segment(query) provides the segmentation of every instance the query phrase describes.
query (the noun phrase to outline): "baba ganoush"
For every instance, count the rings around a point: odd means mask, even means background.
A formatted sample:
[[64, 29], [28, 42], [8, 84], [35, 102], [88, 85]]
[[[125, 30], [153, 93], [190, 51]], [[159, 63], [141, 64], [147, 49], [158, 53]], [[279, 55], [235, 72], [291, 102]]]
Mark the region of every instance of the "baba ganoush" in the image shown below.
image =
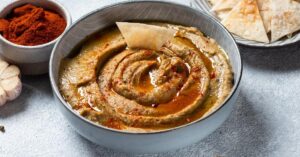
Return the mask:
[[[223, 49], [217, 44], [215, 40], [206, 36], [197, 29], [193, 27], [188, 27], [166, 23], [148, 23], [139, 25], [143, 27], [140, 35], [134, 24], [130, 25], [129, 29], [124, 29], [120, 31], [120, 27], [113, 26], [94, 35], [81, 44], [81, 47], [77, 55], [66, 58], [62, 61], [60, 68], [59, 85], [60, 92], [68, 104], [82, 116], [105, 127], [132, 132], [150, 132], [168, 129], [189, 123], [204, 118], [221, 106], [231, 92], [233, 84], [233, 74], [229, 59]], [[159, 46], [155, 45], [153, 49], [141, 47], [129, 47], [126, 32], [130, 30], [133, 35], [133, 41], [147, 46], [149, 42], [159, 42], [164, 33], [160, 33], [156, 34], [150, 31], [149, 38], [145, 35], [148, 29], [152, 29], [152, 27], [158, 30], [168, 30], [175, 32], [174, 34]]]

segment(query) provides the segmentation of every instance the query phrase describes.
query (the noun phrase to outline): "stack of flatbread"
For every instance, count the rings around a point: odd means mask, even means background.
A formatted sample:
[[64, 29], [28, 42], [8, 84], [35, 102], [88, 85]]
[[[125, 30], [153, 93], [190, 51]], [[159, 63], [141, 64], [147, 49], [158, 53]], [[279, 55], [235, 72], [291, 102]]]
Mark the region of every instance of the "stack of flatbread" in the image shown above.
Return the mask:
[[282, 38], [300, 30], [300, 0], [209, 0], [212, 5], [212, 10], [218, 15], [221, 20], [223, 25], [230, 31], [235, 34], [243, 38], [250, 40], [267, 43], [276, 41]]

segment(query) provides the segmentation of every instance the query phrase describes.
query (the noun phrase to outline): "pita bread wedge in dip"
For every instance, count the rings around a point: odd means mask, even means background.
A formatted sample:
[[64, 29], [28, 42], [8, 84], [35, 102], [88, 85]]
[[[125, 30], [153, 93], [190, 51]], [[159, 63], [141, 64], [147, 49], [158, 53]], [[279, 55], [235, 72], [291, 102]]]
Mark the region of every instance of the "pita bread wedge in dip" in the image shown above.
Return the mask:
[[272, 13], [271, 0], [257, 0], [258, 5], [261, 17], [263, 21], [265, 28], [266, 32], [270, 32], [271, 31], [271, 27]]
[[165, 43], [173, 38], [176, 32], [176, 30], [171, 29], [163, 27], [152, 25], [137, 23], [120, 22], [116, 22], [117, 25], [122, 34], [125, 39], [126, 42], [130, 48], [143, 48], [155, 50], [159, 50], [163, 45]]
[[243, 38], [250, 40], [255, 40], [255, 41], [268, 43], [269, 41], [262, 19], [259, 12], [258, 6], [256, 0], [243, 0], [237, 4], [232, 10], [229, 14], [222, 22], [223, 25], [231, 32]]
[[240, 0], [219, 0], [212, 8], [213, 11], [218, 11], [231, 9], [239, 3], [239, 1], [242, 1]]
[[272, 34], [271, 35], [271, 39], [272, 41], [276, 41], [281, 38], [285, 36], [300, 30], [300, 3], [296, 1], [288, 0], [272, 0], [273, 15], [271, 25], [271, 30]]

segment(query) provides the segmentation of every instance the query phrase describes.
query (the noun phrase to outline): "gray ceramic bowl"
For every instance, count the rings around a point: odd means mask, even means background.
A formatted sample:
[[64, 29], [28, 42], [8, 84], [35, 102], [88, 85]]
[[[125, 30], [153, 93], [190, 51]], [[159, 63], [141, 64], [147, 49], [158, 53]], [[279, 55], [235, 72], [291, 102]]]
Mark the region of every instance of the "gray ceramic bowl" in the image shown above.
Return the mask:
[[[63, 114], [79, 134], [93, 142], [103, 146], [121, 151], [137, 153], [150, 153], [166, 151], [186, 146], [199, 141], [211, 133], [223, 123], [230, 114], [238, 96], [239, 87], [242, 71], [242, 64], [239, 50], [233, 38], [227, 30], [219, 23], [208, 15], [188, 7], [172, 3], [162, 2], [145, 1], [141, 2], [132, 2], [122, 3], [106, 7], [95, 11], [80, 19], [67, 31], [56, 45], [52, 53], [50, 60], [50, 76], [52, 88], [59, 107]], [[190, 26], [198, 27], [202, 32], [215, 39], [227, 52], [233, 67], [235, 83], [232, 92], [223, 105], [210, 115], [204, 119], [193, 122], [189, 124], [163, 131], [159, 131], [154, 133], [131, 133], [112, 129], [101, 126], [87, 120], [79, 115], [65, 102], [58, 89], [58, 83], [59, 67], [62, 59], [69, 55], [72, 49], [86, 37], [104, 28], [112, 25], [117, 21], [127, 21], [129, 20], [141, 20], [164, 21]]]
[[[15, 64], [19, 66], [23, 74], [30, 75], [35, 75], [47, 73], [48, 71], [49, 60], [51, 52], [55, 44], [59, 37], [52, 41], [48, 43], [40, 45], [34, 46], [25, 46], [16, 44], [11, 42], [7, 40], [0, 34], [0, 53], [1, 57], [11, 63]], [[61, 15], [65, 19], [67, 23], [66, 30], [71, 24], [71, 17], [67, 10], [59, 3], [53, 0], [14, 0], [1, 10], [0, 14], [0, 18], [5, 18], [15, 7], [21, 6], [28, 3], [45, 8], [51, 10], [55, 11]]]

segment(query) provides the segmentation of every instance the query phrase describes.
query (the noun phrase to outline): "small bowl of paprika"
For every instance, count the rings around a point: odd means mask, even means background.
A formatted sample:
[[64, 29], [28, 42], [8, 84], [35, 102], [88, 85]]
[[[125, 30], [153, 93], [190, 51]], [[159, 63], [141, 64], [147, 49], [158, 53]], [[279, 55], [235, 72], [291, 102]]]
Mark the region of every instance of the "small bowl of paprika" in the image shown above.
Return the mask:
[[56, 42], [71, 24], [71, 17], [68, 11], [59, 3], [54, 0], [15, 0], [5, 7], [4, 7], [0, 13], [0, 54], [2, 58], [11, 63], [18, 65], [20, 68], [22, 73], [26, 75], [36, 75], [48, 73], [48, 64], [51, 52]]

